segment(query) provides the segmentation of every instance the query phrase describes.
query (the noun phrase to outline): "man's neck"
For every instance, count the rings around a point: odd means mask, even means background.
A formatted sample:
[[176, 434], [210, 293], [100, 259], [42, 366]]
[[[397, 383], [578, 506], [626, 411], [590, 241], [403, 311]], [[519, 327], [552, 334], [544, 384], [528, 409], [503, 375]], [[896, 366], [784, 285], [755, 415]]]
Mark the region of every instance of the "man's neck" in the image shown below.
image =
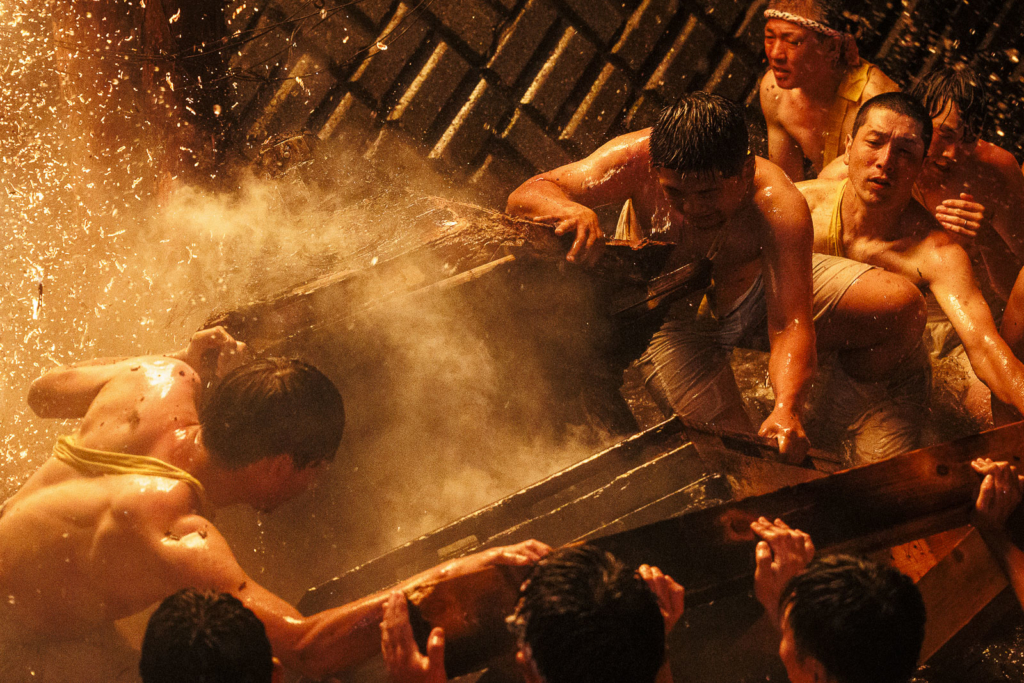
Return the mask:
[[859, 237], [880, 239], [891, 241], [901, 237], [902, 216], [908, 204], [876, 206], [865, 204], [848, 184], [845, 188], [840, 207], [844, 235], [853, 238]]
[[225, 507], [243, 502], [243, 498], [239, 489], [239, 478], [237, 472], [226, 470], [215, 463], [211, 455], [203, 443], [201, 427], [196, 426], [194, 436], [193, 447], [188, 450], [187, 462], [173, 463], [191, 474], [202, 483], [206, 493], [206, 497], [211, 507], [216, 508]]

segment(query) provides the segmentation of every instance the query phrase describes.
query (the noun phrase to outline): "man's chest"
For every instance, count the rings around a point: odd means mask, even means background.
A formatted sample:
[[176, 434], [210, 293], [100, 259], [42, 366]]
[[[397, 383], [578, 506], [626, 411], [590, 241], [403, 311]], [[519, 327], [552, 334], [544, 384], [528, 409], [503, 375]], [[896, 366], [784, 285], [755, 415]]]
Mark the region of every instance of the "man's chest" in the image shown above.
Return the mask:
[[835, 154], [840, 154], [844, 151], [846, 138], [851, 132], [857, 106], [847, 107], [845, 100], [839, 99], [828, 105], [812, 102], [797, 94], [787, 92], [780, 101], [778, 112], [779, 120], [789, 136], [796, 141], [806, 158], [811, 161], [817, 171], [823, 168], [826, 148], [831, 146]]

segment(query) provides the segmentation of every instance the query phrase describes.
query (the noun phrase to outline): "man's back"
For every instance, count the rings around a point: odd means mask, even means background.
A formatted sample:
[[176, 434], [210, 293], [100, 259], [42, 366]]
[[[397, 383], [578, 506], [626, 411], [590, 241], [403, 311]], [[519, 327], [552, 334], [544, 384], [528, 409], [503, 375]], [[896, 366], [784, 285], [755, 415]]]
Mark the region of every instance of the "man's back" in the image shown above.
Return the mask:
[[2, 604], [7, 640], [66, 639], [87, 635], [92, 629], [138, 612], [166, 594], [160, 570], [152, 550], [166, 529], [166, 542], [175, 542], [176, 521], [195, 510], [199, 500], [187, 483], [168, 478], [130, 474], [95, 477], [83, 475], [69, 465], [51, 458], [14, 498], [8, 501], [0, 518], [0, 594], [8, 597]]

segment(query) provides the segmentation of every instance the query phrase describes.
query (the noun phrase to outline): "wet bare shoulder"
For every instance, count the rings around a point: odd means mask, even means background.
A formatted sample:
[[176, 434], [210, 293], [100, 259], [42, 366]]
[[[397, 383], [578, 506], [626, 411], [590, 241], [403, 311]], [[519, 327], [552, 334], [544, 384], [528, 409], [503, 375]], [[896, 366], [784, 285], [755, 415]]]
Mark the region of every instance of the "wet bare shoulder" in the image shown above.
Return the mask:
[[902, 219], [906, 234], [912, 235], [917, 240], [926, 240], [934, 246], [938, 246], [947, 242], [954, 243], [948, 231], [943, 230], [933, 215], [919, 203], [915, 201], [909, 203], [903, 214]]
[[139, 454], [148, 453], [173, 430], [185, 428], [198, 423], [197, 405], [200, 397], [201, 383], [197, 374], [187, 363], [164, 357], [143, 358], [109, 382], [92, 402], [79, 427], [78, 434], [83, 445], [102, 450]]
[[996, 184], [995, 190], [1003, 191], [1017, 189], [1024, 180], [1021, 170], [1014, 156], [1003, 148], [980, 140], [975, 152], [975, 157], [978, 163], [978, 173], [984, 183], [989, 184]]
[[160, 533], [180, 531], [179, 521], [185, 517], [197, 515], [201, 508], [201, 502], [195, 490], [186, 482], [166, 477], [134, 475], [123, 475], [117, 483], [110, 507], [111, 522], [118, 526], [118, 532], [149, 534], [155, 530]]
[[783, 93], [782, 89], [778, 87], [773, 73], [769, 68], [762, 77], [760, 82], [759, 91], [760, 104], [762, 112], [766, 119], [776, 119], [780, 100]]
[[755, 201], [768, 223], [775, 229], [810, 227], [810, 215], [807, 203], [799, 190], [780, 167], [765, 159], [757, 157], [754, 183]]
[[648, 143], [650, 128], [613, 138], [585, 158], [539, 175], [527, 181], [522, 187], [526, 187], [534, 182], [544, 180], [554, 182], [573, 200], [590, 204], [627, 199], [639, 180], [650, 176], [649, 151]]
[[832, 179], [818, 179], [803, 181], [796, 183], [796, 187], [803, 196], [812, 211], [819, 206], [830, 204], [834, 201], [835, 195], [838, 189], [839, 181]]

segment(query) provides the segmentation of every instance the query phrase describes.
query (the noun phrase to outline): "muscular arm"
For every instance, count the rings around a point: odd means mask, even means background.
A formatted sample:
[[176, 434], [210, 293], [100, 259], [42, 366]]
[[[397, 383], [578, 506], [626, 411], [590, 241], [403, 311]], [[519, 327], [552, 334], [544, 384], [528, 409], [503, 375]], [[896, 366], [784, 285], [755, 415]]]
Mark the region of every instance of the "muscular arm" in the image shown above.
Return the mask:
[[397, 586], [346, 605], [305, 617], [292, 606], [248, 577], [238, 564], [226, 541], [207, 519], [194, 515], [182, 519], [172, 528], [173, 536], [154, 532], [152, 542], [162, 564], [162, 573], [166, 578], [165, 595], [187, 586], [232, 593], [259, 617], [264, 624], [275, 655], [288, 667], [317, 680], [351, 667], [372, 657], [380, 651], [380, 623], [383, 605], [391, 591], [470, 572], [495, 564], [530, 564], [548, 549], [535, 541], [515, 546], [492, 549], [440, 565]]
[[146, 357], [129, 357], [127, 358], [112, 358], [94, 359], [67, 366], [62, 366], [49, 370], [31, 384], [28, 396], [28, 406], [41, 418], [79, 418], [84, 416], [92, 402], [110, 380], [140, 364]]
[[[93, 359], [49, 370], [31, 384], [27, 400], [31, 409], [40, 417], [69, 419], [84, 417], [93, 401], [110, 381], [124, 373], [139, 369], [146, 362], [163, 358], [165, 356], [137, 356], [133, 357]], [[221, 377], [247, 358], [245, 343], [236, 342], [221, 326], [197, 332], [185, 348], [165, 355], [187, 363], [198, 373]]]
[[557, 233], [576, 232], [576, 239], [567, 257], [571, 261], [590, 255], [594, 246], [603, 235], [592, 207], [615, 203], [620, 204], [633, 197], [636, 186], [636, 167], [639, 161], [646, 162], [646, 150], [647, 130], [614, 139], [601, 147], [587, 158], [536, 176], [527, 181], [509, 195], [506, 212], [512, 215], [554, 225]]
[[[780, 449], [785, 453], [798, 444], [786, 444], [794, 437], [801, 441], [805, 440], [799, 421], [807, 389], [816, 365], [816, 340], [813, 322], [811, 263], [813, 232], [810, 212], [800, 192], [774, 168], [769, 170], [779, 176], [771, 180], [770, 197], [759, 200], [771, 204], [767, 211], [769, 230], [765, 236], [762, 257], [767, 294], [768, 322], [771, 345], [769, 372], [776, 398], [775, 409], [761, 428], [762, 434], [779, 437]], [[783, 430], [793, 428], [798, 433], [790, 435]]]
[[933, 248], [929, 246], [932, 240], [927, 240], [921, 245], [927, 252], [922, 261], [921, 275], [926, 279], [939, 304], [953, 325], [963, 344], [976, 374], [989, 388], [997, 398], [1020, 411], [1024, 410], [1024, 366], [1015, 358], [1008, 345], [999, 334], [991, 313], [974, 279], [969, 258], [964, 250], [956, 244], [948, 243]]
[[779, 100], [782, 96], [782, 91], [775, 83], [774, 75], [769, 71], [762, 78], [760, 88], [760, 102], [767, 126], [768, 138], [768, 159], [779, 166], [793, 182], [803, 180], [804, 156], [802, 149], [795, 139], [789, 135], [778, 116]]

